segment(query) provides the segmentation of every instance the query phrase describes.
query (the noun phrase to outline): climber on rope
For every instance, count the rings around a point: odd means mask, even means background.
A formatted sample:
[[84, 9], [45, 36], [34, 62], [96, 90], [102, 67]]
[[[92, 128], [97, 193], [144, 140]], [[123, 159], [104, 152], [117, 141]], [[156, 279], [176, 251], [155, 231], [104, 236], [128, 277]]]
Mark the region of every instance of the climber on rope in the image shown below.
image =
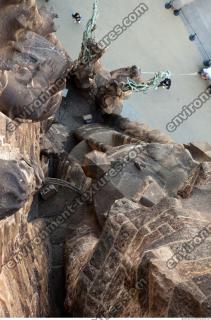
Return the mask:
[[76, 14], [72, 14], [72, 17], [75, 23], [79, 23], [80, 24], [82, 18], [78, 12], [74, 13]]
[[166, 77], [163, 81], [161, 81], [159, 85], [158, 86], [158, 87], [162, 87], [168, 90], [170, 89], [172, 82], [170, 78]]

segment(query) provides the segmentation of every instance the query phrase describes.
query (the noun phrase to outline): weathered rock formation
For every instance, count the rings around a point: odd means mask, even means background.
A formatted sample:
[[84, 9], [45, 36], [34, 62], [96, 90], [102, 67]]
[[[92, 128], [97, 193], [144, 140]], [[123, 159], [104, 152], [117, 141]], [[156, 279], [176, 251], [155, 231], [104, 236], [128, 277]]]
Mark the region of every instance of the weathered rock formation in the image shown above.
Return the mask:
[[[211, 177], [210, 146], [205, 143], [177, 144], [163, 133], [151, 129], [145, 124], [133, 122], [116, 114], [127, 94], [122, 88], [122, 83], [129, 77], [137, 82], [141, 82], [139, 71], [135, 66], [109, 72], [103, 68], [99, 60], [103, 53], [96, 42], [88, 41], [83, 49], [88, 49], [91, 59], [87, 61], [82, 53], [73, 65], [53, 33], [54, 29], [53, 19], [56, 15], [43, 8], [38, 10], [35, 1], [0, 1], [0, 183], [0, 317], [45, 317], [49, 316], [102, 317], [210, 317], [211, 313]], [[82, 91], [89, 94], [93, 117], [102, 110], [101, 122], [80, 127], [70, 107], [75, 104], [67, 98], [60, 107], [67, 117], [64, 122], [59, 112], [53, 117], [61, 102], [61, 91], [65, 84], [65, 77], [68, 73], [73, 95], [81, 97]], [[77, 129], [73, 133], [72, 122]], [[74, 89], [73, 82], [80, 90]]]
[[122, 112], [123, 101], [131, 95], [132, 91], [130, 90], [123, 90], [123, 86], [127, 81], [128, 78], [137, 82], [138, 84], [143, 82], [140, 75], [140, 69], [136, 66], [122, 68], [112, 71], [108, 71], [102, 66], [100, 58], [102, 57], [105, 52], [95, 40], [90, 37], [85, 42], [87, 29], [84, 33], [84, 37], [80, 54], [78, 59], [74, 63], [70, 71], [70, 75], [76, 86], [95, 99], [96, 103], [100, 108], [102, 112], [107, 114], [118, 113]]
[[76, 86], [81, 89], [86, 90], [86, 92], [90, 92], [97, 89], [97, 87], [95, 79], [97, 75], [99, 68], [101, 71], [102, 67], [100, 61], [100, 59], [106, 50], [101, 49], [98, 44], [94, 41], [88, 41], [87, 46], [87, 50], [89, 50], [92, 58], [90, 61], [87, 61], [86, 57], [84, 57], [83, 52], [83, 46], [79, 57], [74, 63], [71, 70], [71, 75]]
[[103, 74], [99, 72], [97, 81], [98, 90], [96, 96], [96, 101], [98, 105], [99, 105], [103, 112], [110, 114], [115, 113], [121, 113], [123, 105], [123, 101], [129, 97], [132, 93], [132, 90], [126, 91], [123, 90], [123, 84], [127, 82], [127, 77], [139, 83], [143, 82], [140, 75], [140, 72], [137, 66], [133, 66], [131, 67], [122, 68], [110, 72], [110, 79], [103, 79]]
[[32, 224], [27, 221], [33, 198], [36, 191], [41, 185], [43, 177], [39, 157], [39, 140], [40, 124], [23, 124], [12, 134], [7, 131], [7, 123], [11, 120], [0, 113], [0, 169], [1, 173], [0, 206], [0, 235], [1, 239], [0, 248], [0, 317], [28, 317], [45, 316], [50, 315], [50, 306], [49, 283], [48, 279], [49, 275], [49, 248], [48, 233], [45, 232], [45, 225], [44, 221], [34, 221]]
[[186, 316], [205, 317], [211, 315], [210, 292], [211, 271], [210, 266], [211, 214], [211, 167], [209, 162], [200, 163], [194, 160], [189, 152], [182, 145], [172, 144], [146, 143], [129, 137], [108, 129], [89, 125], [78, 130], [77, 137], [85, 140], [71, 151], [72, 156], [77, 157], [84, 169], [87, 175], [93, 178], [92, 191], [94, 210], [102, 230], [98, 242], [92, 230], [88, 230], [86, 235], [78, 234], [75, 239], [67, 240], [66, 244], [68, 255], [66, 262], [66, 286], [67, 290], [66, 305], [69, 314], [76, 316], [93, 317], [153, 317], [158, 316], [165, 317]]
[[[70, 263], [67, 267], [67, 281], [69, 291], [67, 297], [68, 306], [73, 314], [82, 316], [127, 317], [139, 317], [143, 316], [152, 317], [158, 315], [162, 317], [202, 316], [203, 317], [210, 316], [210, 239], [210, 232], [206, 226], [210, 221], [208, 217], [201, 220], [203, 216], [196, 213], [190, 216], [190, 210], [185, 210], [181, 205], [180, 201], [171, 198], [163, 200], [151, 209], [142, 206], [123, 198], [115, 202], [109, 212], [107, 220], [97, 245], [93, 248], [94, 241], [83, 251], [83, 256], [87, 255], [90, 259], [85, 259], [79, 276], [77, 274], [77, 289], [70, 287], [69, 277], [75, 272]], [[78, 240], [74, 253], [79, 249], [80, 241]], [[86, 239], [81, 237], [84, 243], [90, 243]], [[195, 247], [188, 244], [195, 241]], [[70, 254], [69, 260], [74, 257]], [[81, 312], [81, 303], [84, 307]], [[90, 235], [86, 235], [89, 240]]]
[[[26, 120], [39, 121], [47, 118], [54, 113], [60, 105], [61, 97], [61, 91], [65, 83], [65, 75], [70, 60], [53, 34], [54, 28], [53, 19], [56, 15], [43, 9], [37, 10], [36, 1], [8, 1], [0, 0], [0, 120], [0, 172], [1, 176], [0, 189], [0, 232], [1, 236], [0, 251], [0, 317], [34, 317], [49, 316], [53, 314], [52, 298], [50, 290], [49, 275], [51, 271], [51, 259], [50, 252], [49, 233], [44, 220], [28, 221], [28, 214], [31, 210], [33, 199], [43, 182], [44, 177], [40, 157], [40, 123], [21, 123]], [[18, 122], [13, 124], [10, 120], [20, 118]]]
[[[99, 106], [103, 113], [111, 114], [114, 113], [121, 113], [123, 105], [123, 101], [129, 97], [132, 93], [132, 90], [127, 91], [123, 90], [123, 84], [127, 82], [127, 78], [129, 78], [137, 82], [137, 83], [141, 83], [142, 81], [139, 70], [137, 66], [122, 68], [110, 72], [104, 68], [101, 64], [100, 59], [95, 59], [88, 63], [82, 62], [78, 59], [71, 70], [71, 74], [74, 81], [77, 87], [82, 89], [86, 92], [90, 93], [92, 97], [95, 97], [97, 105]], [[97, 55], [97, 58], [101, 57], [105, 51], [100, 50], [100, 55]]]
[[14, 1], [8, 2], [1, 0], [0, 5], [0, 60], [5, 62], [1, 64], [0, 71], [0, 111], [12, 119], [29, 120], [38, 121], [46, 119], [56, 112], [61, 102], [61, 92], [65, 85], [65, 79], [68, 66], [69, 68], [70, 60], [55, 37], [51, 32], [55, 31], [53, 19], [57, 15], [42, 8], [38, 11], [35, 0], [26, 1]]

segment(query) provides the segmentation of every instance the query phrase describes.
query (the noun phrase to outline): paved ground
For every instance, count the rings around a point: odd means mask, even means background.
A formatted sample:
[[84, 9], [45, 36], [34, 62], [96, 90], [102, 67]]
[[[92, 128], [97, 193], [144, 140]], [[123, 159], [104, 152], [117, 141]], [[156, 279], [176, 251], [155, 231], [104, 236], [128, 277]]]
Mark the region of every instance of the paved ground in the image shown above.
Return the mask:
[[210, 59], [211, 59], [211, 40], [210, 42], [211, 36], [211, 1], [209, 0], [195, 0], [194, 2], [189, 5], [184, 7], [182, 10], [182, 14], [181, 16], [190, 34], [194, 33], [198, 34], [197, 35], [195, 43], [198, 47], [199, 51], [200, 49], [201, 54], [205, 60]]
[[[160, 89], [157, 91], [151, 92], [146, 95], [135, 93], [130, 99], [126, 101], [123, 114], [129, 117], [130, 119], [148, 123], [153, 128], [157, 128], [166, 133], [166, 123], [180, 112], [183, 105], [191, 103], [208, 85], [197, 76], [181, 76], [177, 74], [192, 73], [198, 71], [201, 66], [203, 59], [194, 42], [189, 42], [187, 28], [179, 17], [174, 17], [171, 11], [164, 8], [165, 0], [144, 0], [150, 10], [142, 16], [133, 26], [124, 32], [109, 48], [103, 60], [105, 66], [111, 69], [134, 64], [139, 65], [143, 71], [149, 71], [170, 70], [173, 74], [173, 85], [170, 91]], [[61, 41], [72, 58], [76, 58], [80, 50], [82, 35], [87, 19], [90, 17], [92, 8], [92, 0], [49, 0], [49, 4], [52, 4], [59, 15], [59, 19], [57, 21], [58, 29], [57, 33]], [[205, 105], [174, 132], [171, 136], [178, 142], [203, 141], [211, 142], [211, 111], [211, 103], [209, 100]], [[100, 16], [98, 20], [96, 35], [98, 41], [107, 33], [126, 16], [140, 3], [138, 0], [100, 0]], [[83, 17], [82, 25], [77, 25], [72, 22], [71, 13], [79, 10]], [[39, 0], [40, 4], [45, 2], [43, 0]], [[150, 77], [146, 75], [146, 79]]]

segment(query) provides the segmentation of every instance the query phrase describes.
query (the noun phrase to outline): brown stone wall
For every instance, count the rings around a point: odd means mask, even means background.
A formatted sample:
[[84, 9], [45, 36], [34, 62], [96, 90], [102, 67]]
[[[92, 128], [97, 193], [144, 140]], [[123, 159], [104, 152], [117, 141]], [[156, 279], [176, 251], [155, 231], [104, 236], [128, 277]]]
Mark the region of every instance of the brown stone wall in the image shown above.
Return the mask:
[[[44, 228], [44, 223], [41, 221], [28, 222], [27, 220], [33, 197], [33, 193], [28, 200], [20, 210], [14, 214], [4, 219], [0, 220], [0, 317], [36, 317], [49, 315], [48, 272], [49, 274], [49, 260], [48, 239], [41, 242], [39, 236]], [[24, 124], [17, 128], [15, 132], [9, 133], [6, 129], [6, 124], [10, 120], [0, 113], [0, 156], [6, 158], [6, 160], [13, 159], [17, 159], [21, 157], [34, 163], [34, 173], [39, 170], [39, 145], [40, 125], [32, 123]], [[41, 181], [34, 181], [37, 187]]]

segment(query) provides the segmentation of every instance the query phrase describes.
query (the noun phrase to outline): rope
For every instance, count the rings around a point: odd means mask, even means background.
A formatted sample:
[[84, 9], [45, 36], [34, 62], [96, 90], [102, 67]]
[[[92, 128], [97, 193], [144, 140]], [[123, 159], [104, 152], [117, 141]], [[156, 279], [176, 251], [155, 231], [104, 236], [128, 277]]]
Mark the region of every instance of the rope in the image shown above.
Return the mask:
[[[171, 76], [198, 76], [198, 72], [193, 72], [195, 73], [186, 73], [188, 74], [182, 73], [171, 73]], [[155, 74], [155, 72], [141, 72], [141, 74]]]
[[138, 83], [133, 80], [129, 78], [127, 78], [127, 83], [122, 82], [122, 91], [127, 92], [125, 91], [141, 92], [146, 93], [151, 90], [155, 89], [156, 90], [161, 82], [167, 78], [169, 78], [171, 77], [171, 73], [168, 71], [164, 72], [156, 72], [153, 78], [148, 81], [145, 83]]
[[80, 56], [87, 62], [87, 61], [91, 61], [93, 57], [90, 50], [88, 45], [90, 41], [91, 40], [95, 39], [94, 34], [94, 30], [95, 32], [97, 18], [99, 14], [98, 5], [99, 0], [94, 0], [92, 17], [89, 19], [86, 25], [86, 28], [83, 34], [82, 48]]

